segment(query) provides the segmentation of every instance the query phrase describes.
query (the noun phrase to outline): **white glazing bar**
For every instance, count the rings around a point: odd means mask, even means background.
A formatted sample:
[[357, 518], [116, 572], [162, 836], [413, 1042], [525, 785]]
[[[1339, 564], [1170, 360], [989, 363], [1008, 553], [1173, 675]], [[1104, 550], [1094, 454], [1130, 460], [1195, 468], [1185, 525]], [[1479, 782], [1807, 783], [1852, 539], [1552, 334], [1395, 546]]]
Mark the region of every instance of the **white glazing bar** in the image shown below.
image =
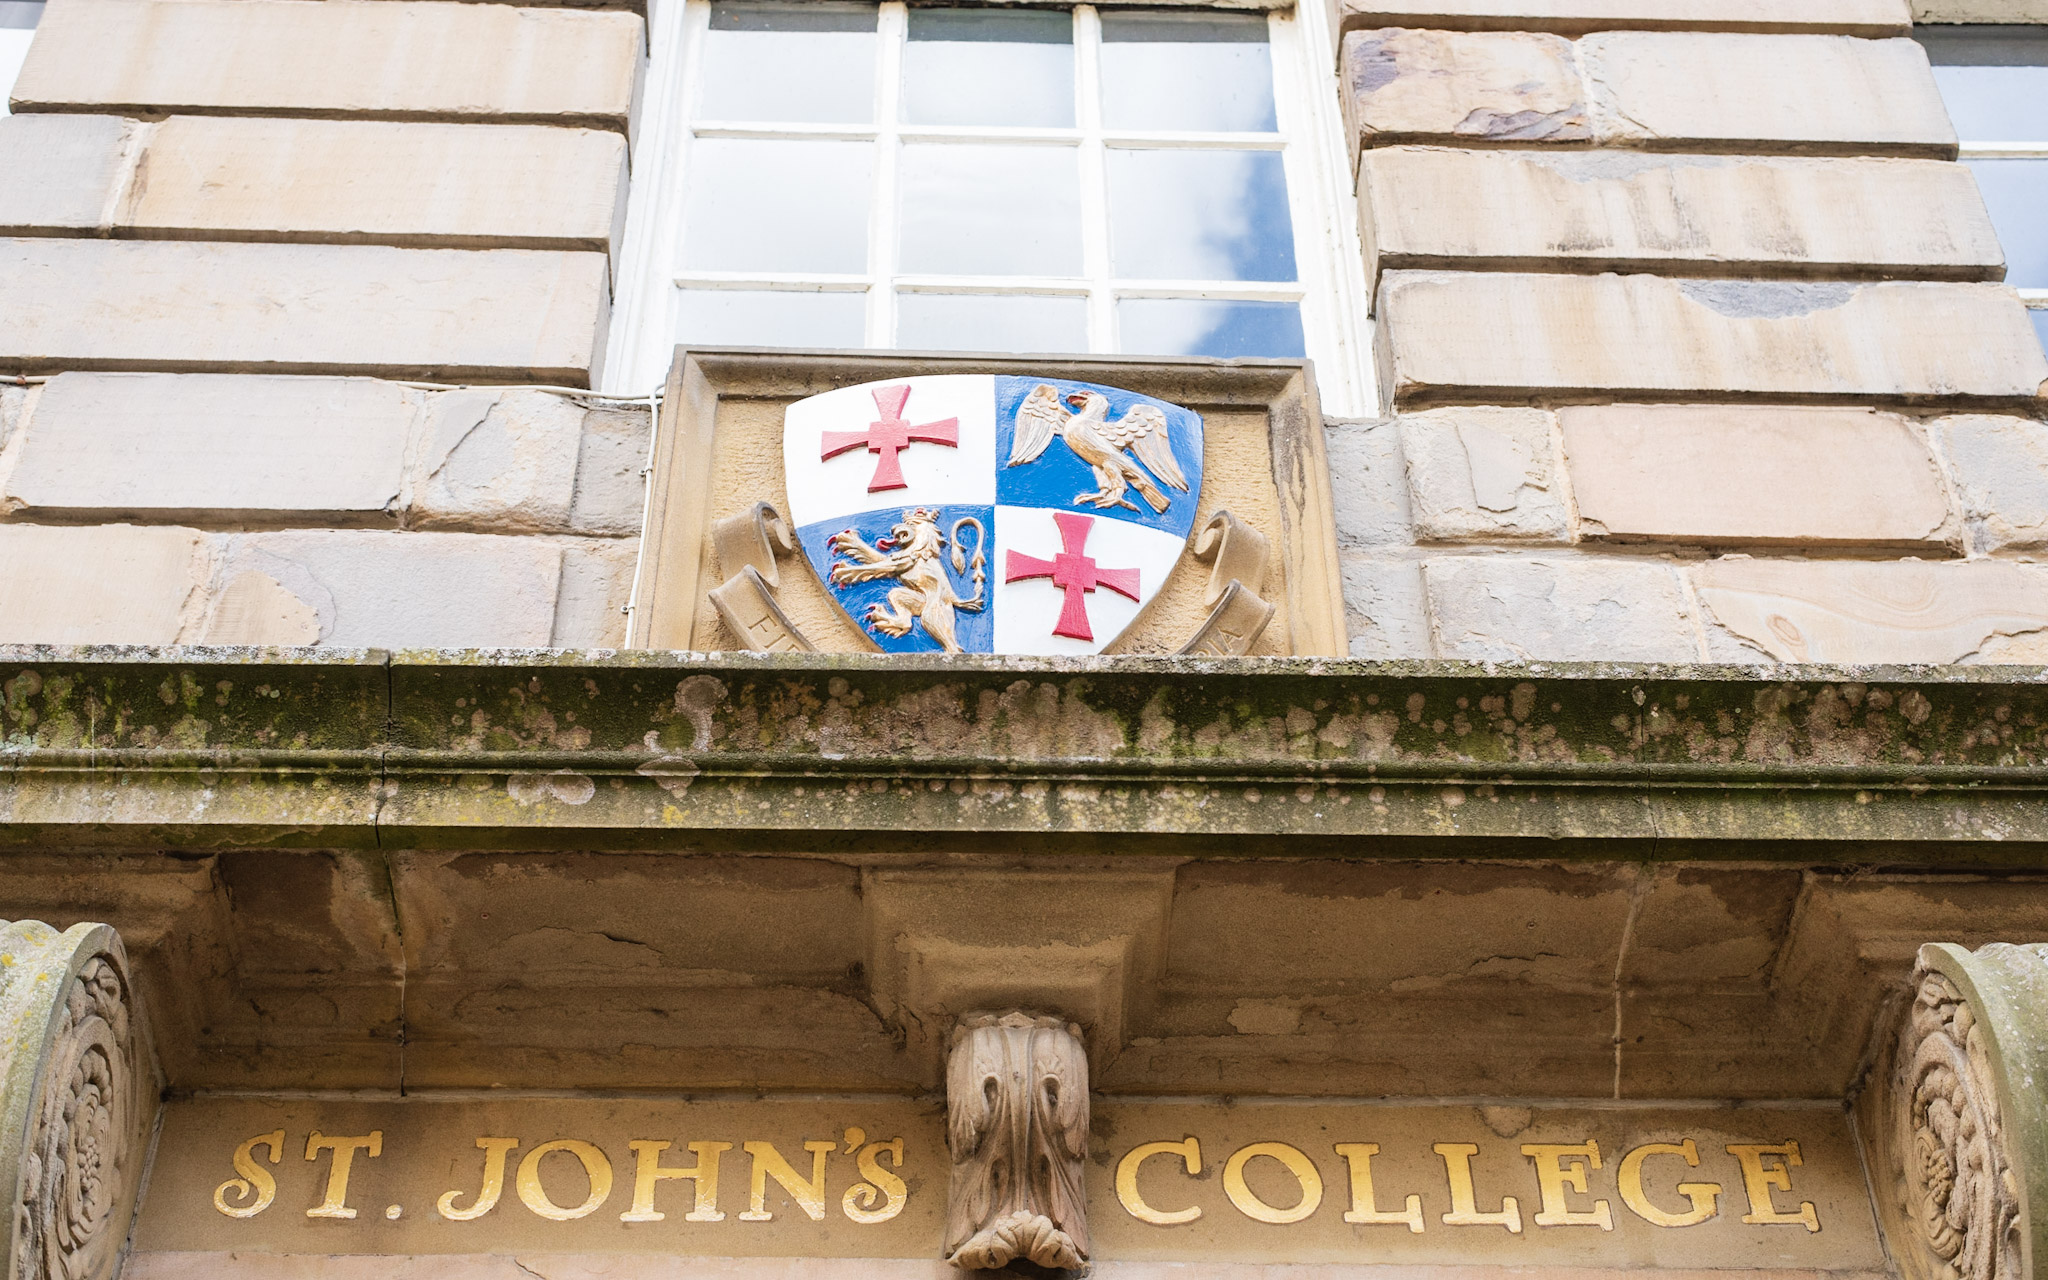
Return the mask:
[[851, 141], [865, 141], [877, 138], [878, 130], [870, 126], [798, 123], [767, 125], [709, 121], [696, 123], [692, 131], [697, 138]]
[[679, 259], [679, 237], [688, 145], [687, 113], [710, 12], [709, 0], [649, 0], [650, 61], [633, 151], [626, 224], [615, 269], [614, 314], [600, 386], [613, 394], [638, 394], [663, 379], [674, 340], [673, 289], [666, 281]]
[[1369, 295], [1363, 276], [1363, 255], [1334, 67], [1337, 58], [1326, 6], [1307, 2], [1269, 19], [1275, 68], [1276, 106], [1282, 133], [1291, 140], [1284, 153], [1296, 247], [1297, 270], [1303, 285], [1303, 325], [1308, 355], [1315, 362], [1319, 394], [1326, 410], [1341, 417], [1371, 414], [1375, 398], [1370, 362]]
[[2031, 309], [2048, 309], [2048, 289], [2019, 289], [2019, 293], [2023, 303]]
[[1074, 9], [1074, 39], [1076, 58], [1076, 118], [1083, 140], [1080, 151], [1079, 190], [1081, 198], [1083, 271], [1091, 283], [1088, 307], [1089, 352], [1101, 354], [1117, 351], [1114, 297], [1106, 285], [1111, 270], [1106, 165], [1103, 138], [1101, 99], [1101, 23], [1096, 7], [1082, 4]]
[[903, 292], [930, 293], [1089, 296], [1095, 285], [1088, 280], [1068, 277], [970, 276], [959, 275], [924, 276], [905, 276], [897, 277], [897, 288]]
[[1166, 280], [1148, 279], [1140, 281], [1111, 281], [1110, 292], [1117, 298], [1192, 298], [1218, 300], [1246, 300], [1295, 301], [1304, 299], [1312, 290], [1299, 282], [1226, 282], [1191, 280]]
[[2035, 159], [2048, 158], [2048, 142], [2009, 142], [1964, 142], [1959, 147], [1961, 159], [1996, 159], [2001, 158], [2024, 159]]
[[753, 289], [783, 291], [849, 292], [866, 290], [872, 281], [865, 274], [843, 274], [697, 271], [677, 275], [674, 280], [676, 287], [716, 289]]
[[905, 40], [907, 36], [907, 6], [899, 0], [881, 3], [878, 18], [878, 58], [875, 113], [876, 147], [869, 229], [868, 272], [875, 283], [868, 293], [866, 317], [866, 345], [875, 348], [894, 347], [896, 307], [893, 283], [897, 261], [900, 147], [899, 125]]

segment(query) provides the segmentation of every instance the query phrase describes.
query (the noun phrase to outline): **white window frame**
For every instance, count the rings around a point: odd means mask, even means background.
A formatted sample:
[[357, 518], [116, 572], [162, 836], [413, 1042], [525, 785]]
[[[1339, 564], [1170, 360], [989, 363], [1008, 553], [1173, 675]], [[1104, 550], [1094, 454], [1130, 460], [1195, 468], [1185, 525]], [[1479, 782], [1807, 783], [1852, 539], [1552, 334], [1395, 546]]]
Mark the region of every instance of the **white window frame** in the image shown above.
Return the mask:
[[[1980, 142], [1964, 139], [1959, 142], [1958, 161], [1989, 159], [2028, 159], [2048, 161], [2048, 140], [2032, 141]], [[2023, 303], [2031, 311], [2048, 312], [2048, 287], [2016, 289]], [[1976, 24], [1957, 24], [1964, 29]]]
[[[1307, 356], [1314, 361], [1323, 407], [1338, 416], [1371, 414], [1376, 403], [1363, 261], [1334, 72], [1335, 49], [1326, 6], [1312, 2], [1268, 15], [1278, 129], [1273, 134], [1105, 131], [1101, 121], [1099, 83], [1100, 13], [1095, 5], [1074, 4], [1078, 120], [1071, 129], [908, 125], [896, 120], [907, 9], [902, 0], [879, 4], [880, 54], [873, 125], [734, 125], [695, 119], [696, 67], [709, 25], [711, 0], [650, 0], [650, 63], [633, 157], [634, 172], [603, 379], [606, 391], [642, 394], [664, 376], [674, 345], [674, 300], [679, 287], [783, 289], [866, 293], [865, 328], [872, 349], [883, 349], [877, 337], [895, 332], [896, 292], [1062, 295], [1087, 298], [1091, 355], [1114, 351], [1117, 299], [1175, 297], [1299, 302]], [[1101, 218], [1084, 216], [1082, 277], [924, 277], [897, 273], [897, 164], [901, 143], [997, 141], [1059, 143], [1079, 148], [1083, 210], [1103, 208], [1105, 149], [1140, 146], [1275, 150], [1283, 156], [1298, 280], [1288, 285], [1116, 279], [1111, 276], [1107, 227]], [[870, 200], [868, 271], [858, 275], [683, 272], [677, 266], [691, 142], [695, 137], [880, 140]]]

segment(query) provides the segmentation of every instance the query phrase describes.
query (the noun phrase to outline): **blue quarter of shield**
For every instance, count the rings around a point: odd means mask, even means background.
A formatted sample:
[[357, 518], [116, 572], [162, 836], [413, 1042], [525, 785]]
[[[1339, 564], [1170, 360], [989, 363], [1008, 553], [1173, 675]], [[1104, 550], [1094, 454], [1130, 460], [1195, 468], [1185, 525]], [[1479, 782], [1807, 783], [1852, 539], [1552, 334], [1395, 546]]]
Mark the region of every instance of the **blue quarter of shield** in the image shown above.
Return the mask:
[[[1203, 473], [1202, 422], [1195, 412], [1163, 400], [1097, 384], [1049, 378], [995, 377], [997, 504], [1069, 510], [1137, 523], [1185, 538], [1193, 529]], [[1135, 483], [1123, 495], [1131, 505], [1098, 506], [1075, 498], [1100, 492], [1104, 482], [1079, 450], [1102, 452], [1099, 441], [1070, 440], [1065, 432], [1050, 441], [1034, 460], [1013, 465], [1019, 431], [1019, 411], [1039, 386], [1051, 386], [1061, 409], [1075, 419], [1084, 416], [1068, 398], [1095, 392], [1108, 402], [1101, 419], [1112, 428], [1137, 406], [1152, 406], [1166, 417], [1172, 459], [1178, 466], [1186, 488], [1178, 487], [1146, 465], [1134, 446], [1110, 451], [1121, 457], [1124, 465], [1139, 468], [1156, 493], [1168, 501], [1165, 510], [1157, 511]]]
[[[825, 587], [882, 651], [893, 653], [944, 652], [934, 628], [951, 627], [960, 652], [992, 653], [995, 645], [992, 595], [994, 507], [965, 505], [936, 507], [887, 507], [799, 527], [797, 537]], [[959, 540], [964, 569], [953, 568], [955, 538]], [[844, 566], [844, 577], [867, 579], [834, 582], [834, 570]], [[850, 535], [836, 550], [831, 541], [843, 532]], [[868, 564], [870, 555], [883, 557], [883, 563]], [[942, 578], [938, 600], [930, 598]]]

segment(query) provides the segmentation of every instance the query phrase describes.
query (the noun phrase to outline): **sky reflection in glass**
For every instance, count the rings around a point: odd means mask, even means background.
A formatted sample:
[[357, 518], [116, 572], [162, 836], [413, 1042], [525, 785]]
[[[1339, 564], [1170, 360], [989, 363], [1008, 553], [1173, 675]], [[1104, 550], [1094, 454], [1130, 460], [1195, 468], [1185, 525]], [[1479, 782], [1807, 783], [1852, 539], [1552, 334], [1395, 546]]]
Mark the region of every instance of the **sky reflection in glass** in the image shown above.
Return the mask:
[[686, 343], [796, 347], [856, 348], [863, 345], [865, 294], [858, 292], [812, 292], [753, 290], [684, 289], [677, 292], [676, 340]]
[[872, 120], [877, 39], [874, 7], [824, 2], [799, 6], [726, 2], [713, 5], [701, 60], [702, 98], [698, 113], [705, 119], [740, 122], [868, 123]]
[[1300, 358], [1306, 353], [1299, 306], [1292, 302], [1183, 299], [1126, 299], [1117, 304], [1122, 351], [1132, 354], [1237, 357]]
[[909, 12], [903, 67], [903, 119], [910, 124], [1033, 126], [1068, 127], [1074, 125], [1074, 59], [1071, 15], [1063, 11], [960, 9], [914, 9]]
[[1087, 350], [1086, 299], [1075, 297], [1015, 295], [966, 295], [907, 293], [898, 297], [899, 319], [896, 346], [909, 349], [1066, 353]]
[[905, 145], [902, 149], [900, 266], [908, 274], [928, 274], [1077, 276], [1082, 267], [1077, 149], [1060, 146], [1014, 146], [946, 143]]
[[1121, 277], [1247, 281], [1294, 281], [1296, 268], [1282, 157], [1277, 152], [1113, 149], [1108, 154], [1109, 197], [1114, 270]]
[[1272, 131], [1277, 128], [1267, 21], [1263, 15], [1218, 15], [1202, 17], [1160, 13], [1106, 14], [1102, 18], [1102, 92], [1104, 123], [1111, 130]]
[[1964, 161], [1973, 172], [2003, 246], [2007, 262], [2006, 283], [2022, 289], [2048, 289], [2048, 159], [1981, 159]]
[[864, 270], [873, 145], [866, 142], [786, 140], [699, 139], [688, 154], [689, 178], [682, 247], [686, 270], [856, 273]]

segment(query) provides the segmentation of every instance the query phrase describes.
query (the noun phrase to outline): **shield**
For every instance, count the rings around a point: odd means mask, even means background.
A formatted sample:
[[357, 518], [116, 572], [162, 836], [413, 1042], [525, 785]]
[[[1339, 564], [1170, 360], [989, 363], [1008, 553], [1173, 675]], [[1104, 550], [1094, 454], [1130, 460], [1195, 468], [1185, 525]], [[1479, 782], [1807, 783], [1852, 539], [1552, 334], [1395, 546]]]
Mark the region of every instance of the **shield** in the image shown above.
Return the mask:
[[1203, 476], [1203, 427], [1199, 415], [1179, 405], [1115, 388], [1049, 377], [936, 375], [857, 385], [800, 400], [786, 410], [784, 440], [788, 516], [819, 579], [849, 617], [884, 651], [1068, 655], [1095, 654], [1116, 640], [1159, 591], [1188, 544]]

